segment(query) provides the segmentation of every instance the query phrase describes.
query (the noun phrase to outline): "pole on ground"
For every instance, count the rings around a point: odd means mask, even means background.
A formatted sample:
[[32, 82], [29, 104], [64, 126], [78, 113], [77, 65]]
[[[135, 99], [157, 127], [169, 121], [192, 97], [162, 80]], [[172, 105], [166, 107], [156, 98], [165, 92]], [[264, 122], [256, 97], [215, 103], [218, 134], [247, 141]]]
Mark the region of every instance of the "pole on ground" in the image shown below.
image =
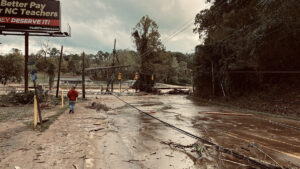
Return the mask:
[[59, 63], [58, 76], [57, 83], [56, 98], [58, 98], [59, 89], [60, 83], [60, 77], [61, 67], [63, 52], [63, 46], [61, 46], [61, 50]]
[[24, 90], [26, 94], [28, 91], [28, 61], [29, 45], [29, 33], [27, 32], [25, 32], [25, 54], [24, 67], [25, 65], [24, 69], [25, 67], [24, 74], [24, 84], [25, 82]]
[[83, 99], [85, 99], [85, 61], [84, 63], [85, 59], [85, 54], [83, 51], [82, 58], [82, 87]]
[[39, 117], [39, 119], [41, 127], [42, 129], [43, 123], [42, 118], [41, 111], [39, 103], [39, 98], [37, 90], [36, 81], [37, 80], [33, 80], [35, 92], [37, 104], [38, 113]]

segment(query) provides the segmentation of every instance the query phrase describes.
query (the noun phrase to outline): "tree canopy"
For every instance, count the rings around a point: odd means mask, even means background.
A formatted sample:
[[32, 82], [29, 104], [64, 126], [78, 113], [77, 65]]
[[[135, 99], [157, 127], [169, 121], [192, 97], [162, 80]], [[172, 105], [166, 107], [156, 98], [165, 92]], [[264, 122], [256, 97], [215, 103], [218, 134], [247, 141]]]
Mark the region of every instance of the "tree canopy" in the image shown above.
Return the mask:
[[154, 81], [150, 80], [154, 72], [154, 67], [153, 63], [156, 56], [157, 58], [158, 51], [163, 50], [163, 46], [160, 40], [160, 34], [158, 30], [158, 26], [156, 22], [146, 15], [141, 18], [141, 19], [133, 29], [132, 37], [137, 49], [137, 50], [141, 57], [141, 66], [140, 77], [137, 85], [140, 90], [146, 91], [150, 91], [154, 84]]
[[0, 56], [0, 77], [1, 83], [5, 85], [6, 84], [9, 82], [20, 82], [24, 73], [24, 59], [21, 54], [19, 50], [13, 50], [13, 53], [9, 54], [5, 56]]
[[249, 1], [239, 0], [214, 0], [210, 8], [202, 11], [197, 14], [195, 18], [195, 27], [194, 32], [199, 34], [199, 38], [204, 40], [204, 44], [197, 47], [197, 54], [195, 60], [195, 79], [199, 81], [197, 82], [199, 91], [209, 81], [213, 81], [212, 89], [215, 85], [218, 91], [225, 90], [226, 93], [230, 94], [234, 91], [248, 89], [254, 86], [257, 87], [258, 82], [266, 81], [267, 78], [259, 78], [258, 76], [248, 74], [244, 76], [231, 73], [235, 71], [294, 71], [299, 70], [300, 61], [299, 56], [300, 50], [299, 46], [300, 38], [300, 23], [299, 19], [300, 1], [296, 0], [253, 0]]

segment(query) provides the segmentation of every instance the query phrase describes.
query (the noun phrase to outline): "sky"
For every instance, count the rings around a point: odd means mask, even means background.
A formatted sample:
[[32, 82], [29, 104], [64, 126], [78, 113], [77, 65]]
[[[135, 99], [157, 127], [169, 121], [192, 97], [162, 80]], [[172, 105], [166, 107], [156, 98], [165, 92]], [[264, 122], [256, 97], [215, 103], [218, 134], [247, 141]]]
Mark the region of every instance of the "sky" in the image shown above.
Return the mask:
[[[196, 45], [201, 43], [197, 34], [193, 33], [195, 15], [210, 5], [204, 0], [61, 0], [62, 32], [66, 32], [68, 23], [72, 29], [72, 36], [65, 38], [39, 37], [30, 37], [29, 40], [30, 47], [29, 48], [30, 53], [34, 53], [41, 49], [42, 44], [48, 43], [49, 47], [61, 48], [59, 47], [64, 44], [64, 52], [68, 54], [86, 52], [86, 53], [95, 54], [100, 50], [107, 52], [111, 52], [113, 47], [114, 39], [117, 39], [117, 49], [123, 49], [136, 50], [131, 35], [133, 27], [138, 23], [142, 16], [147, 15], [157, 23], [159, 27], [159, 31], [161, 35], [161, 39], [168, 51], [176, 51], [184, 53], [192, 53]], [[24, 52], [24, 37], [20, 36], [0, 36], [0, 54], [10, 53], [12, 48], [17, 48]], [[182, 30], [182, 26], [186, 26], [186, 29], [171, 39], [167, 40], [174, 32]]]

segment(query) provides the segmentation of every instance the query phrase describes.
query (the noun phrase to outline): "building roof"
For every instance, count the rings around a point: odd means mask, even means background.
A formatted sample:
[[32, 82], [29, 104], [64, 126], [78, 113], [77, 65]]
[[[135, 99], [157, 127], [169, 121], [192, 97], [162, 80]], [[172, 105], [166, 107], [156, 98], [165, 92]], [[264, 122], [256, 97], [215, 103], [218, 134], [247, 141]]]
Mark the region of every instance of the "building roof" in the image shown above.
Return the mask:
[[[61, 81], [80, 81], [81, 82], [82, 81], [82, 77], [80, 76], [63, 76], [65, 77], [61, 77], [60, 80]], [[85, 81], [92, 81], [89, 77], [85, 77]], [[55, 80], [59, 79], [57, 78], [53, 79]]]

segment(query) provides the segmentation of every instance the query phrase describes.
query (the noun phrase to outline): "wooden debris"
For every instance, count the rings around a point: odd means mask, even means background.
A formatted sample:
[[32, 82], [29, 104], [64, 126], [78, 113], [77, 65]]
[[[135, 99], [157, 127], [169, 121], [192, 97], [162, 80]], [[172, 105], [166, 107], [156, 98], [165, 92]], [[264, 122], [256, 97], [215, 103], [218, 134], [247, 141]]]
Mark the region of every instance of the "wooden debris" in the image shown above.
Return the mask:
[[164, 156], [171, 157], [175, 157], [171, 155], [166, 155]]
[[[49, 121], [49, 119], [43, 119], [42, 122], [45, 123]], [[37, 123], [40, 124], [40, 122]]]
[[97, 128], [99, 129], [95, 129], [88, 131], [91, 132], [96, 132], [104, 129], [106, 128]]
[[249, 114], [237, 113], [231, 113], [217, 112], [200, 112], [198, 113], [205, 114], [216, 115], [220, 115], [235, 116], [253, 116], [253, 114]]
[[244, 167], [248, 167], [248, 165], [247, 165], [233, 161], [225, 159], [220, 159], [223, 161], [227, 162], [238, 165]]
[[124, 161], [122, 162], [127, 162], [130, 163], [135, 162], [146, 161], [144, 160], [137, 160], [131, 159], [133, 160]]
[[73, 169], [79, 169], [75, 164], [71, 165], [75, 168]]

